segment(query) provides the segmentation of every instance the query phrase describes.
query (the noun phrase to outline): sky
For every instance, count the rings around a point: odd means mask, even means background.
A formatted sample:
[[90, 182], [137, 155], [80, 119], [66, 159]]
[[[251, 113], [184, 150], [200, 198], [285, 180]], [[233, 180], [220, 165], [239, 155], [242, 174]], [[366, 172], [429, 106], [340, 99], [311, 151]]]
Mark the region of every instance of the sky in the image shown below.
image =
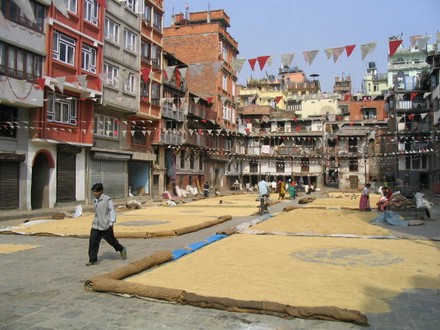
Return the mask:
[[[231, 26], [227, 31], [238, 43], [239, 54], [236, 58], [242, 58], [246, 60], [238, 76], [238, 83], [244, 85], [249, 78], [259, 79], [271, 75], [277, 75], [281, 62], [281, 54], [295, 53], [291, 66], [298, 66], [308, 77], [312, 74], [319, 74], [322, 92], [332, 92], [335, 77], [343, 78], [349, 75], [352, 81], [352, 93], [360, 92], [362, 79], [366, 72], [369, 62], [375, 62], [379, 73], [387, 73], [388, 37], [402, 34], [403, 46], [409, 48], [411, 35], [431, 36], [427, 43], [435, 43], [440, 27], [440, 0], [227, 0], [164, 0], [165, 16], [164, 26], [170, 26], [171, 16], [180, 12], [185, 13], [185, 7], [188, 2], [190, 12], [223, 9], [230, 18]], [[344, 50], [335, 63], [332, 57], [328, 59], [324, 50], [330, 48], [344, 47], [349, 45], [356, 45], [349, 58]], [[247, 60], [261, 56], [272, 56], [271, 66], [266, 65], [261, 71], [257, 62], [253, 72]], [[361, 45], [376, 41], [376, 49], [362, 60]], [[303, 51], [320, 50], [310, 65], [304, 60]]]

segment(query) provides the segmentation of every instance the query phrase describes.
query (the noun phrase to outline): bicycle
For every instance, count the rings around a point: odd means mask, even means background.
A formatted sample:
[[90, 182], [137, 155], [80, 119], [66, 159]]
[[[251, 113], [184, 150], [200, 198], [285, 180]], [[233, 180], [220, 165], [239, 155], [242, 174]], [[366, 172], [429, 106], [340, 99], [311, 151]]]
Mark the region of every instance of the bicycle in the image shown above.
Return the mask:
[[258, 212], [260, 216], [261, 215], [269, 213], [268, 206], [269, 208], [269, 196], [265, 194], [264, 194], [260, 196], [259, 197], [259, 208]]

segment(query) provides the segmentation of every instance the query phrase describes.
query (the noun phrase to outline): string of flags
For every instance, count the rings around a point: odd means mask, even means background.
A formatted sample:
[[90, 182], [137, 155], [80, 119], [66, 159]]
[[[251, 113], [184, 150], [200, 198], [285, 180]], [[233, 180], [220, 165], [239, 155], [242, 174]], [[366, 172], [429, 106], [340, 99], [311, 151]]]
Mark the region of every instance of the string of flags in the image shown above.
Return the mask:
[[[261, 71], [264, 69], [265, 65], [271, 65], [274, 56], [266, 55], [264, 56], [260, 56], [253, 58], [237, 58], [232, 61], [232, 66], [239, 74], [244, 64], [248, 62], [252, 71], [254, 71], [257, 62]], [[343, 46], [323, 49], [328, 60], [332, 58], [335, 64], [339, 58], [345, 51], [347, 58], [349, 58], [353, 53], [357, 45], [355, 44], [352, 44]], [[431, 36], [414, 35], [409, 37], [411, 47], [415, 47], [417, 45], [419, 49], [423, 49], [427, 44]], [[366, 56], [374, 52], [378, 42], [369, 42], [360, 45], [361, 51], [361, 57], [363, 61], [366, 57]], [[321, 50], [307, 50], [302, 52], [306, 64], [311, 65], [318, 54]], [[389, 52], [388, 56], [392, 57], [403, 42], [402, 38], [394, 40], [389, 40], [388, 44]], [[294, 52], [290, 53], [281, 54], [281, 63], [283, 67], [290, 67], [290, 66], [296, 54], [297, 53]], [[436, 42], [440, 43], [440, 32], [436, 32]]]

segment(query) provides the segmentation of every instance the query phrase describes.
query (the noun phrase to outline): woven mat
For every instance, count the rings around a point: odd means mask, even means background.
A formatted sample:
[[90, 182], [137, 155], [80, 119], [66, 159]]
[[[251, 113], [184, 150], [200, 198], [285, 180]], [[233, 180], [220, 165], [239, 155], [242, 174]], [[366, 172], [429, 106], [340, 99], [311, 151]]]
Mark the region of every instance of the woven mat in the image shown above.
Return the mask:
[[33, 249], [39, 247], [38, 245], [31, 245], [11, 244], [0, 244], [0, 254], [6, 254], [24, 251], [26, 250]]

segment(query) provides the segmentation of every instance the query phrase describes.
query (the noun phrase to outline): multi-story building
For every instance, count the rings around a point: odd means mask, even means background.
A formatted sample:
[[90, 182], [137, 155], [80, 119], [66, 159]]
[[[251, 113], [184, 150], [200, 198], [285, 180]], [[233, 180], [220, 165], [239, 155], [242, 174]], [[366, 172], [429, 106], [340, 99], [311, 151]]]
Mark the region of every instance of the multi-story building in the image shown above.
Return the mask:
[[36, 129], [30, 137], [30, 149], [34, 154], [32, 168], [32, 187], [31, 200], [32, 208], [52, 207], [61, 203], [83, 201], [87, 198], [88, 189], [86, 176], [87, 162], [87, 155], [94, 142], [94, 105], [100, 102], [102, 91], [100, 76], [102, 72], [104, 19], [104, 8], [93, 0], [69, 1], [67, 8], [54, 3], [50, 7], [48, 13], [46, 36], [45, 86], [44, 91], [45, 102], [43, 107], [36, 112], [32, 119]]
[[388, 73], [378, 73], [377, 68], [375, 62], [369, 62], [367, 71], [363, 78], [362, 85], [362, 91], [363, 95], [369, 95], [373, 99], [384, 98], [384, 94], [388, 91]]
[[[29, 137], [42, 130], [40, 124], [31, 122], [43, 106], [45, 78], [46, 36], [47, 36], [46, 17], [51, 0], [34, 1], [29, 2], [33, 12], [33, 17], [27, 17], [29, 13], [24, 11], [13, 1], [1, 1], [0, 13], [2, 13], [0, 20], [0, 179], [0, 209], [31, 209], [31, 193], [36, 186], [45, 187], [39, 193], [48, 192], [48, 176], [54, 166], [52, 155], [45, 163], [45, 177], [39, 179], [36, 173], [32, 171], [34, 162], [38, 162], [37, 147], [29, 144]], [[49, 204], [47, 198], [40, 198], [33, 192], [33, 204], [41, 206]], [[30, 184], [32, 179], [35, 185]]]
[[430, 175], [430, 163], [433, 163], [431, 150], [432, 138], [433, 117], [430, 115], [432, 111], [424, 94], [430, 91], [428, 65], [425, 61], [426, 55], [432, 55], [435, 51], [435, 45], [428, 45], [424, 51], [416, 47], [405, 48], [401, 45], [389, 59], [389, 77], [388, 82], [390, 86], [394, 86], [391, 92], [385, 101], [386, 109], [391, 114], [388, 123], [388, 136], [384, 138], [385, 153], [392, 155], [384, 165], [388, 175], [394, 178], [400, 190], [405, 191], [408, 195], [425, 187], [430, 188], [432, 183]]
[[[215, 123], [223, 130], [223, 134], [219, 134], [220, 140], [215, 148], [227, 148], [229, 144], [228, 139], [222, 143], [222, 136], [235, 129], [236, 123], [236, 108], [235, 101], [237, 76], [232, 64], [238, 53], [238, 45], [227, 30], [230, 25], [230, 18], [222, 9], [210, 11], [189, 13], [186, 18], [182, 13], [174, 15], [172, 25], [164, 29], [164, 35], [163, 42], [165, 50], [188, 65], [187, 87], [190, 92], [195, 94], [212, 104], [212, 109], [216, 115]], [[222, 188], [226, 186], [225, 173], [227, 160], [220, 152], [211, 152], [206, 160], [207, 170], [206, 168], [207, 179], [213, 188]]]

